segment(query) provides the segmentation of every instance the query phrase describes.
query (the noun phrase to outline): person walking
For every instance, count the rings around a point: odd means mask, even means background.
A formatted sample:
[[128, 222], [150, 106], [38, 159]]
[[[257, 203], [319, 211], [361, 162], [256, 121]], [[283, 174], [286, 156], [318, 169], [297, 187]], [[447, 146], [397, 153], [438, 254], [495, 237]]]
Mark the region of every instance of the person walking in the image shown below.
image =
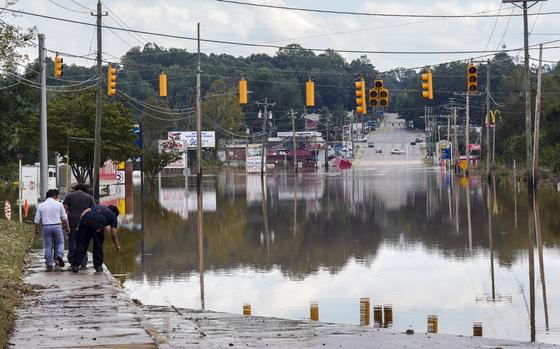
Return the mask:
[[46, 200], [40, 204], [38, 206], [34, 220], [35, 226], [35, 238], [39, 235], [40, 226], [42, 227], [44, 254], [47, 272], [53, 271], [54, 260], [53, 259], [53, 244], [54, 242], [55, 253], [54, 257], [60, 267], [64, 267], [63, 255], [64, 253], [64, 242], [63, 227], [67, 233], [69, 229], [67, 215], [62, 203], [59, 201], [59, 191], [56, 189], [49, 189], [46, 194]]
[[[77, 241], [76, 237], [81, 215], [86, 209], [95, 207], [95, 201], [93, 197], [88, 194], [88, 186], [84, 184], [78, 184], [74, 187], [74, 191], [68, 194], [64, 199], [63, 204], [68, 215], [69, 226], [70, 230], [68, 234], [68, 253], [67, 258], [69, 263], [72, 264], [76, 253]], [[80, 264], [82, 268], [86, 267], [88, 261], [87, 252], [81, 261], [76, 261], [76, 264]]]
[[77, 233], [77, 247], [76, 254], [72, 262], [72, 271], [76, 273], [79, 271], [79, 263], [87, 252], [91, 240], [93, 240], [93, 263], [96, 272], [103, 272], [103, 252], [104, 234], [106, 230], [110, 232], [112, 241], [118, 253], [121, 249], [118, 239], [117, 232], [117, 218], [119, 214], [118, 207], [111, 205], [106, 207], [101, 205], [97, 205], [90, 209], [87, 209], [82, 213]]

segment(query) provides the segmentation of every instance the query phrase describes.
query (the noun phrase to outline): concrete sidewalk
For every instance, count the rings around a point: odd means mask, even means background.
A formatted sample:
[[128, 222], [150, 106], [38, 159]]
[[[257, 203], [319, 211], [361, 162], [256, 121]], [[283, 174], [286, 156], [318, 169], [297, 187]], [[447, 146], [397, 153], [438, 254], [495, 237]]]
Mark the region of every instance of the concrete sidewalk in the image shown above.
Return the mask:
[[23, 305], [16, 311], [17, 318], [8, 346], [18, 348], [158, 348], [154, 338], [148, 334], [142, 323], [143, 317], [141, 309], [133, 303], [107, 269], [102, 273], [96, 273], [91, 267], [76, 274], [66, 270], [67, 266], [61, 270], [56, 267], [54, 272], [46, 272], [41, 251], [34, 251], [29, 255], [24, 278], [24, 282], [36, 288], [34, 294], [24, 296]]

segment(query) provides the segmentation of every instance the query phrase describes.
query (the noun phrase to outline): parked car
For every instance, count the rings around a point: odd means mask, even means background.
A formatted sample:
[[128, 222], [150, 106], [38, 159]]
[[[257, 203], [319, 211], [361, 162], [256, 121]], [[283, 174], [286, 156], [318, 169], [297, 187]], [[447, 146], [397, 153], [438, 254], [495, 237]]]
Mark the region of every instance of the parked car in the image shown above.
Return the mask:
[[374, 148], [374, 142], [373, 141], [369, 141], [368, 143], [368, 147], [370, 148]]
[[365, 138], [360, 138], [356, 139], [356, 142], [360, 143], [364, 143], [368, 142], [367, 138], [363, 137]]
[[405, 151], [403, 150], [401, 150], [397, 148], [393, 148], [391, 151], [391, 154], [396, 155], [401, 155], [405, 154]]
[[410, 143], [410, 145], [416, 145], [416, 141], [414, 140], [413, 139]]

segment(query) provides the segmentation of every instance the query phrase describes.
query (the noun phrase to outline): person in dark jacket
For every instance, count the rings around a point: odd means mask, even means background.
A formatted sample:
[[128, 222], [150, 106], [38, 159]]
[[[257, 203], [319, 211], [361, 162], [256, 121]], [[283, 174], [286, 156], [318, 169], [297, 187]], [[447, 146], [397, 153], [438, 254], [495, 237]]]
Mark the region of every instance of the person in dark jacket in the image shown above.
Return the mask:
[[93, 263], [96, 272], [103, 272], [103, 246], [105, 231], [110, 232], [112, 241], [119, 253], [121, 249], [117, 235], [117, 218], [119, 214], [118, 208], [112, 205], [110, 206], [97, 205], [90, 209], [87, 209], [82, 213], [76, 238], [78, 243], [75, 257], [71, 268], [73, 272], [79, 272], [79, 265], [87, 251], [90, 241], [93, 240]]
[[[68, 215], [68, 220], [70, 228], [68, 235], [68, 255], [67, 253], [68, 262], [72, 265], [76, 252], [77, 242], [76, 240], [77, 230], [81, 215], [86, 209], [95, 207], [94, 198], [88, 194], [88, 186], [84, 184], [78, 184], [74, 187], [74, 191], [68, 194], [63, 201], [64, 206]], [[82, 261], [77, 261], [84, 269], [88, 263], [87, 252]]]

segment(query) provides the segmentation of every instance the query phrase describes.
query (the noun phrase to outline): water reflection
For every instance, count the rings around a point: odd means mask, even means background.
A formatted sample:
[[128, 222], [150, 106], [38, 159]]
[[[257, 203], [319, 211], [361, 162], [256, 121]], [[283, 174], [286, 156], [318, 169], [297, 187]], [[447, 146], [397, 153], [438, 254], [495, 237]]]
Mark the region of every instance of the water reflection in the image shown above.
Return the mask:
[[[163, 181], [160, 189], [146, 199], [145, 253], [143, 264], [134, 256], [108, 256], [109, 267], [128, 275], [124, 284], [133, 296], [148, 304], [166, 304], [239, 313], [243, 303], [251, 303], [253, 314], [294, 318], [309, 318], [309, 302], [321, 303], [321, 320], [357, 324], [361, 298], [370, 297], [374, 326], [392, 326], [402, 331], [410, 326], [418, 330], [425, 330], [427, 315], [438, 315], [438, 333], [470, 334], [473, 322], [483, 322], [484, 336], [560, 342], [559, 324], [548, 318], [548, 306], [557, 309], [558, 296], [546, 297], [545, 271], [552, 286], [560, 286], [558, 231], [560, 222], [551, 209], [558, 209], [558, 193], [544, 190], [533, 206], [525, 193], [516, 193], [510, 181], [493, 178], [489, 183], [476, 177], [465, 178], [437, 170], [414, 168], [404, 171], [304, 173], [270, 175], [265, 178], [230, 171], [206, 177], [199, 189], [195, 182]], [[123, 233], [123, 240], [133, 246], [142, 236], [131, 231]], [[539, 279], [535, 281], [534, 258], [533, 247], [538, 251]], [[534, 296], [537, 285], [542, 287], [542, 296]], [[548, 207], [542, 218], [538, 207]], [[374, 304], [389, 304], [393, 306], [375, 308]], [[523, 205], [531, 215], [521, 215]], [[516, 228], [531, 227], [529, 232]]]
[[[251, 303], [253, 314], [304, 319], [309, 318], [309, 303], [321, 303], [321, 321], [360, 324], [360, 298], [371, 299], [372, 326], [392, 326], [398, 330], [426, 331], [426, 317], [434, 315], [437, 333], [471, 334], [474, 321], [483, 323], [484, 336], [560, 343], [560, 322], [552, 314], [559, 313], [560, 296], [545, 290], [560, 288], [560, 206], [559, 193], [544, 188], [535, 199], [518, 190], [513, 178], [492, 178], [489, 182], [473, 176], [468, 179], [440, 170], [410, 168], [399, 172], [391, 169], [368, 172], [358, 171], [267, 175], [266, 179], [237, 172], [225, 172], [205, 177], [200, 188], [190, 179], [178, 178], [164, 179], [154, 193], [146, 195], [144, 235], [140, 229], [139, 189], [135, 187], [134, 200], [125, 194], [126, 220], [121, 237], [124, 252], [117, 256], [109, 248], [106, 260], [109, 268], [122, 278], [131, 295], [146, 304], [159, 304], [240, 313], [243, 303]], [[535, 275], [535, 261], [539, 269]]]

